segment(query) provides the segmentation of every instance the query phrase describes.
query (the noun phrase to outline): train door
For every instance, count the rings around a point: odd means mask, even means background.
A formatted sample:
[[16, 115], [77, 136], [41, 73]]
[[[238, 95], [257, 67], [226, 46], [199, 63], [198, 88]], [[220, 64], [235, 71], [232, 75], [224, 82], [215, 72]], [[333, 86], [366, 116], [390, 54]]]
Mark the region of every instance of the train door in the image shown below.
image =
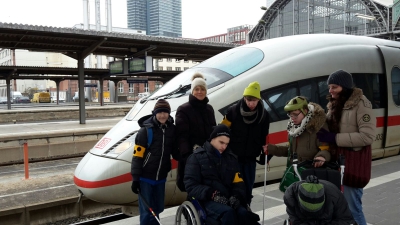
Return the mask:
[[385, 155], [383, 156], [398, 154], [399, 150], [400, 140], [399, 136], [400, 128], [400, 50], [399, 48], [384, 46], [378, 46], [383, 56], [384, 61], [385, 65], [384, 66], [386, 72], [387, 84], [387, 112], [385, 117], [383, 121], [376, 121], [379, 122], [383, 122], [386, 130], [383, 139], [384, 139]]

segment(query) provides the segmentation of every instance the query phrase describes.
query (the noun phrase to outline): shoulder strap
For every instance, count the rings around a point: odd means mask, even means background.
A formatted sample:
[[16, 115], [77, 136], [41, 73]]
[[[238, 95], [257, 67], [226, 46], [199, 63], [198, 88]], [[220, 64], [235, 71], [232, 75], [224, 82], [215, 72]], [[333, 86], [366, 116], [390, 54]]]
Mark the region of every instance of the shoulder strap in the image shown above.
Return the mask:
[[147, 137], [148, 141], [147, 139], [148, 144], [147, 147], [149, 147], [151, 145], [153, 137], [153, 134], [152, 127], [146, 127], [147, 133]]

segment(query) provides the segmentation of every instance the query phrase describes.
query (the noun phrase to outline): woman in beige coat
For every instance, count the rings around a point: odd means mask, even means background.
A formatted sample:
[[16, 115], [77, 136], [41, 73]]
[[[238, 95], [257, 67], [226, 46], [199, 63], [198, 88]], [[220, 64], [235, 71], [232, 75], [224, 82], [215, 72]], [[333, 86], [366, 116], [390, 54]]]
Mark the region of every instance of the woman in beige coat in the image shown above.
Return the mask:
[[[353, 82], [352, 75], [346, 71], [338, 70], [330, 75], [327, 82], [329, 89], [327, 121], [330, 131], [322, 130], [317, 134], [319, 140], [325, 142], [330, 143], [333, 148], [331, 152], [333, 158], [337, 158], [339, 153], [346, 155], [346, 167], [343, 180], [344, 184], [344, 194], [354, 218], [359, 225], [366, 225], [365, 218], [362, 209], [362, 201], [363, 189], [369, 181], [371, 170], [371, 150], [370, 146], [373, 142], [375, 138], [376, 117], [373, 113], [371, 103], [363, 94], [362, 90], [354, 87]], [[367, 151], [361, 153], [359, 157], [348, 157], [351, 153], [353, 156], [355, 151]]]
[[325, 161], [330, 161], [331, 156], [329, 151], [328, 146], [323, 146], [318, 140], [316, 134], [325, 124], [325, 129], [327, 129], [326, 120], [326, 115], [323, 108], [319, 105], [315, 103], [307, 103], [306, 97], [297, 96], [289, 101], [284, 110], [288, 112], [289, 119], [288, 126], [287, 126], [289, 146], [281, 146], [270, 144], [264, 146], [264, 152], [268, 151], [268, 155], [280, 156], [284, 157], [288, 156], [288, 151], [290, 150], [291, 155], [295, 152], [297, 153], [299, 162], [302, 162], [306, 160], [315, 160], [314, 166], [319, 167], [323, 165]]

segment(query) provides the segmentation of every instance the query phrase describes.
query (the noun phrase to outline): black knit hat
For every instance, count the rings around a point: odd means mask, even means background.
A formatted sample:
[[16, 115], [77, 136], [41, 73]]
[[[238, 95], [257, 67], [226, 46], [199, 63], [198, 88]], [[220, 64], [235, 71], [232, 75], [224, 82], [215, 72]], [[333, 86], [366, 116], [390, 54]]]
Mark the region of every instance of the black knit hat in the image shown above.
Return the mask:
[[322, 209], [323, 206], [325, 202], [325, 197], [324, 188], [323, 184], [320, 184], [317, 177], [313, 175], [308, 175], [305, 182], [300, 184], [298, 190], [298, 198], [300, 206], [301, 209], [306, 211], [309, 212], [317, 212]]
[[330, 84], [334, 84], [339, 85], [344, 88], [348, 89], [352, 89], [353, 87], [353, 82], [352, 75], [349, 73], [343, 70], [339, 70], [334, 72], [328, 77], [327, 83], [328, 85]]
[[167, 101], [164, 99], [159, 99], [155, 105], [153, 111], [153, 115], [155, 115], [160, 112], [165, 112], [170, 113], [171, 111], [170, 105], [169, 105], [168, 101]]
[[230, 132], [229, 128], [225, 125], [224, 124], [220, 124], [216, 126], [215, 126], [210, 136], [209, 141], [210, 141], [215, 138], [219, 136], [225, 136], [230, 137]]

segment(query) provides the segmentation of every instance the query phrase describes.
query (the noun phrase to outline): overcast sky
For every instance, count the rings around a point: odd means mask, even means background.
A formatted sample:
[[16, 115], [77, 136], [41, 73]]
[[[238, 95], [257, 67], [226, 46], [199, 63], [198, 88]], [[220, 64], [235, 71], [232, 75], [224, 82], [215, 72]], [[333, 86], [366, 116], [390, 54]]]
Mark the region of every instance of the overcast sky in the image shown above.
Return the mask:
[[[200, 38], [219, 34], [226, 33], [227, 28], [246, 24], [255, 25], [262, 16], [264, 11], [260, 10], [260, 6], [265, 6], [267, 0], [182, 0], [182, 36], [186, 38]], [[71, 27], [76, 24], [83, 23], [83, 0], [0, 0], [0, 22], [15, 23], [59, 27]], [[118, 27], [127, 28], [127, 21], [126, 0], [112, 0], [112, 23], [114, 27]], [[94, 24], [95, 9], [94, 8], [95, 0], [89, 0], [90, 4], [90, 17], [91, 24]], [[101, 11], [102, 25], [106, 25], [105, 16], [105, 0], [101, 0]]]

